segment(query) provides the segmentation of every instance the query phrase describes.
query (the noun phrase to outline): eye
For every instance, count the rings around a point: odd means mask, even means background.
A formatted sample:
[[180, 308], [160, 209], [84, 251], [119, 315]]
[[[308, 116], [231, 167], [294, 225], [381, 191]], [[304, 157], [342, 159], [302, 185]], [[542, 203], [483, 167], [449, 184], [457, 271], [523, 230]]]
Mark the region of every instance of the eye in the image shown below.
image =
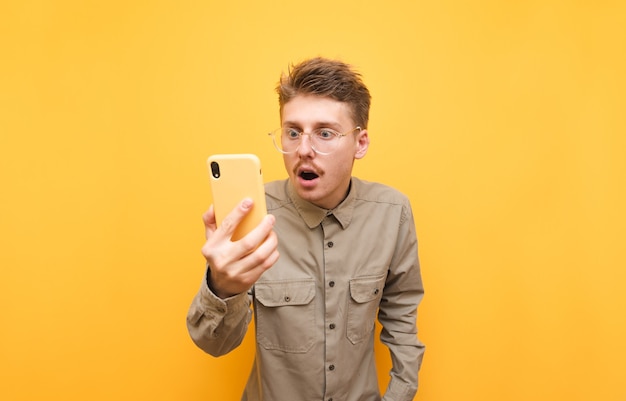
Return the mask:
[[328, 140], [334, 139], [337, 135], [338, 134], [334, 131], [330, 129], [323, 128], [316, 131], [316, 136], [321, 139]]
[[289, 139], [298, 139], [300, 136], [300, 132], [293, 128], [285, 128], [283, 131], [284, 136]]

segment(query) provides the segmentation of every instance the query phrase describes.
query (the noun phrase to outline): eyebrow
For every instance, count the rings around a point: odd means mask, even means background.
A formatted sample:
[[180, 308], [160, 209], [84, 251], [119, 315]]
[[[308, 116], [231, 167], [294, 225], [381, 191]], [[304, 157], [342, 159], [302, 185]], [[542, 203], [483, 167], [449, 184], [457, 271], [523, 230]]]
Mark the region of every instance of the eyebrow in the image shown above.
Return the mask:
[[[316, 122], [314, 125], [314, 129], [319, 128], [330, 128], [339, 131], [341, 130], [341, 126], [339, 123], [335, 122]], [[298, 128], [302, 125], [300, 123], [293, 121], [285, 121], [284, 123], [283, 121], [283, 126], [294, 127]]]

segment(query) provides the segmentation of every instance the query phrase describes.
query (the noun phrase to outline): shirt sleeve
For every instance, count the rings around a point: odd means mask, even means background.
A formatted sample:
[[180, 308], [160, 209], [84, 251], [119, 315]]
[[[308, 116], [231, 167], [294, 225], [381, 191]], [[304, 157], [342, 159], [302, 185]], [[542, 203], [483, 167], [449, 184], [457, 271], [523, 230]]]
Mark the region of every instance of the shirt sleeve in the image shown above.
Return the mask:
[[424, 293], [417, 250], [417, 240], [413, 217], [408, 199], [404, 206], [394, 253], [379, 310], [378, 319], [382, 326], [380, 341], [389, 348], [392, 361], [391, 379], [382, 401], [412, 401], [417, 391], [418, 383], [418, 374], [421, 364], [425, 347], [417, 338], [417, 308], [422, 298]]
[[224, 299], [218, 297], [209, 289], [205, 275], [200, 289], [192, 301], [187, 316], [187, 326], [189, 334], [196, 345], [207, 353], [217, 357], [228, 353], [240, 345], [246, 333], [252, 314], [250, 307], [251, 300], [247, 292]]

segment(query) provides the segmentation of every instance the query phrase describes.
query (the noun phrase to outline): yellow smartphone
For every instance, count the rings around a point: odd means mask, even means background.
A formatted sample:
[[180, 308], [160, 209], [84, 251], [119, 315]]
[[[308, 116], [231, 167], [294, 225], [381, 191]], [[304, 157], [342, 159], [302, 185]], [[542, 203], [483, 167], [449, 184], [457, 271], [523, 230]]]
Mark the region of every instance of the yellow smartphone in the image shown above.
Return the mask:
[[224, 218], [246, 197], [253, 199], [254, 203], [251, 211], [244, 218], [236, 228], [230, 240], [235, 241], [241, 238], [258, 225], [267, 212], [265, 198], [265, 194], [260, 161], [256, 155], [250, 154], [218, 154], [208, 157], [207, 162], [210, 175], [210, 183], [216, 220], [219, 228]]

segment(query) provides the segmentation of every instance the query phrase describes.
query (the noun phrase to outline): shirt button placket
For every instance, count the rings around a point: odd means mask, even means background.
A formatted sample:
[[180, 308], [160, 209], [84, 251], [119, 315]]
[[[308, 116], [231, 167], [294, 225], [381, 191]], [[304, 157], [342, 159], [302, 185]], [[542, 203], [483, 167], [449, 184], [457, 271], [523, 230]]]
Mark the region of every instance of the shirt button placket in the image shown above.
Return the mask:
[[336, 363], [339, 344], [338, 333], [336, 321], [337, 317], [338, 300], [337, 298], [341, 292], [336, 289], [337, 282], [330, 278], [338, 274], [337, 270], [340, 266], [342, 256], [337, 253], [339, 249], [333, 240], [340, 231], [340, 227], [334, 219], [327, 217], [323, 226], [324, 236], [323, 242], [324, 246], [323, 267], [327, 285], [325, 289], [326, 294], [324, 300], [325, 304], [326, 344], [325, 350], [326, 376], [326, 395], [325, 401], [333, 401], [334, 395], [337, 390], [337, 380], [336, 371], [337, 367]]

